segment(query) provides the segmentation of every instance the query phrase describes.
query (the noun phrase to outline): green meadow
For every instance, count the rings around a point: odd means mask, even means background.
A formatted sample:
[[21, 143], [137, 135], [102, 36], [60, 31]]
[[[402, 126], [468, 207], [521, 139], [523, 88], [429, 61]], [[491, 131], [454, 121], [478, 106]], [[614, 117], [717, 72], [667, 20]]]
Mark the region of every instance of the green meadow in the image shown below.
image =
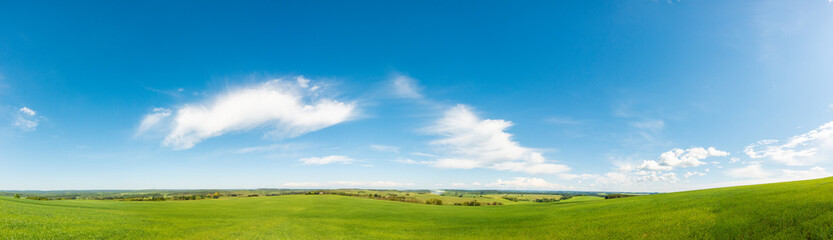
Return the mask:
[[602, 200], [598, 197], [575, 197], [569, 201], [546, 203], [526, 203], [486, 206], [431, 205], [334, 195], [290, 195], [208, 199], [189, 201], [146, 201], [78, 200], [44, 201], [0, 197], [0, 239], [403, 239], [407, 238], [432, 239], [833, 239], [833, 177], [814, 180], [669, 193]]

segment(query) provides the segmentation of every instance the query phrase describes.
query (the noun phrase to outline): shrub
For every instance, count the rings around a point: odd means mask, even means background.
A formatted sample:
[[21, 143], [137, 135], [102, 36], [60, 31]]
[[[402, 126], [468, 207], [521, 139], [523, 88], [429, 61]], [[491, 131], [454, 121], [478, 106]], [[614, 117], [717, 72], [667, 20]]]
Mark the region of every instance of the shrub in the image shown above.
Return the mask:
[[443, 203], [441, 199], [433, 198], [426, 200], [426, 204], [433, 205], [443, 205]]
[[621, 194], [616, 193], [618, 194], [611, 194], [605, 195], [605, 199], [613, 199], [618, 198], [631, 197], [635, 196], [637, 195]]
[[[481, 203], [479, 202], [476, 201], [478, 200], [474, 200], [472, 201], [468, 201], [460, 203], [460, 205], [467, 206], [481, 206]], [[455, 205], [458, 205], [456, 202]]]
[[16, 194], [15, 193], [14, 198], [19, 199], [22, 197], [18, 194]]
[[560, 200], [556, 198], [542, 198], [538, 199], [535, 199], [534, 202], [559, 202]]

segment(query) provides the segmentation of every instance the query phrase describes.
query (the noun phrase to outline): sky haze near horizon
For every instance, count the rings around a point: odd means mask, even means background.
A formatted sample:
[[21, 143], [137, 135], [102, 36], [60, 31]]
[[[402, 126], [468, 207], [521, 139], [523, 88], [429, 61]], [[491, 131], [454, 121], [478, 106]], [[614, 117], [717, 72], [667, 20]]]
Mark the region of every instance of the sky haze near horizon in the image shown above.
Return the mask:
[[439, 2], [331, 1], [301, 2], [250, 1], [237, 4], [221, 2], [0, 2], [0, 190], [300, 188], [497, 189], [620, 191], [675, 191], [833, 176], [833, 3], [822, 0], [791, 1], [642, 1]]

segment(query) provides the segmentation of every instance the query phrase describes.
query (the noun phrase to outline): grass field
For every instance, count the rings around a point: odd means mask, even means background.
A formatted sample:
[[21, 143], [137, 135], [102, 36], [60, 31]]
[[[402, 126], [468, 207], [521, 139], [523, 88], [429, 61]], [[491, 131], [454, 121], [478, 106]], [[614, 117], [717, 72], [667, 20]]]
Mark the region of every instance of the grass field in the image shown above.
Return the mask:
[[455, 206], [438, 206], [329, 195], [294, 195], [267, 197], [211, 199], [191, 201], [140, 202], [97, 200], [39, 201], [0, 197], [0, 239], [147, 239], [151, 238], [214, 239], [392, 239], [410, 238], [431, 239], [492, 239], [496, 238], [529, 239], [833, 239], [833, 177], [815, 180], [715, 189], [591, 201], [578, 196], [576, 200], [555, 203], [523, 204], [483, 207]]

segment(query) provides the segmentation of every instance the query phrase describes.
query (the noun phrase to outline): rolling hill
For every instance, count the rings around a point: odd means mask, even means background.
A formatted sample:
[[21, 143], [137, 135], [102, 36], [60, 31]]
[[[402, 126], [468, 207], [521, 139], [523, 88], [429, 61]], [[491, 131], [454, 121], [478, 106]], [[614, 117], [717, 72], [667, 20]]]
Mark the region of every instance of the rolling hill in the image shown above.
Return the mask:
[[418, 204], [329, 195], [299, 195], [241, 198], [227, 198], [190, 201], [140, 202], [102, 200], [79, 200], [41, 201], [0, 197], [0, 239], [231, 239], [488, 239], [502, 238], [525, 239], [833, 239], [833, 177], [813, 180], [701, 190], [594, 201], [583, 201], [479, 207]]

